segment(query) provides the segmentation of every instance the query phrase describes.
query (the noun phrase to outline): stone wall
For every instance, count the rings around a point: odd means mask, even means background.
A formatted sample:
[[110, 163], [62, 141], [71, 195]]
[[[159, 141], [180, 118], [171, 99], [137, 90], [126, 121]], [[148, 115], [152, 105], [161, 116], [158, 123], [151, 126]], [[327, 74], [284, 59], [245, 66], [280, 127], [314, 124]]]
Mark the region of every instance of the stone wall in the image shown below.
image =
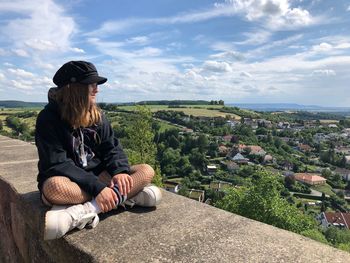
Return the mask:
[[0, 262], [159, 262], [345, 262], [350, 262], [350, 254], [290, 232], [286, 231], [230, 213], [212, 207], [168, 192], [163, 191], [163, 202], [155, 209], [135, 208], [127, 210], [119, 209], [100, 216], [100, 222], [96, 229], [75, 231], [58, 240], [48, 241], [43, 241], [44, 216], [47, 209], [41, 204], [36, 186], [37, 162], [36, 149], [34, 145], [0, 136]]

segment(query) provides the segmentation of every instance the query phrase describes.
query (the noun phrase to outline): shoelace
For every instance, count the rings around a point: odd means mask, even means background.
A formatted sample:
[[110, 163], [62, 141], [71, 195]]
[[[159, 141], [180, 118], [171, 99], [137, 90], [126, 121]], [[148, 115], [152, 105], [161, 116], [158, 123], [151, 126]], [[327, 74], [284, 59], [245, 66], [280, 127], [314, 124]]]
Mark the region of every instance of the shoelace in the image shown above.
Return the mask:
[[93, 228], [95, 228], [99, 222], [99, 218], [97, 214], [95, 213], [90, 213], [85, 215], [79, 220], [79, 222], [77, 228], [80, 229], [82, 229], [86, 227]]

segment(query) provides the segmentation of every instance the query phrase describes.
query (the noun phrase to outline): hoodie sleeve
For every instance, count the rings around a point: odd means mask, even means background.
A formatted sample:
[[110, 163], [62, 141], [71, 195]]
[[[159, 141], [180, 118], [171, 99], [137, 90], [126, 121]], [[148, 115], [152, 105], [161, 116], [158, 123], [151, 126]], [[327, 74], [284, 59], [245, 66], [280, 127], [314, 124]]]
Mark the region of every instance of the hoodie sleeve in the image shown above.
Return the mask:
[[119, 139], [115, 138], [113, 130], [109, 122], [103, 114], [102, 116], [101, 139], [101, 143], [99, 146], [99, 151], [101, 155], [101, 158], [103, 161], [107, 171], [112, 176], [121, 173], [126, 173], [130, 174], [130, 169], [127, 157], [120, 144]]
[[50, 177], [55, 176], [63, 176], [67, 177], [72, 181], [76, 183], [85, 191], [95, 197], [106, 187], [92, 172], [88, 172], [81, 168], [75, 165], [74, 161], [70, 158], [67, 157], [67, 153], [62, 144], [57, 131], [62, 129], [62, 127], [55, 127], [60, 124], [53, 124], [56, 123], [48, 120], [44, 120], [39, 116], [37, 120], [35, 137], [39, 158], [39, 176], [44, 177], [41, 179], [45, 180]]

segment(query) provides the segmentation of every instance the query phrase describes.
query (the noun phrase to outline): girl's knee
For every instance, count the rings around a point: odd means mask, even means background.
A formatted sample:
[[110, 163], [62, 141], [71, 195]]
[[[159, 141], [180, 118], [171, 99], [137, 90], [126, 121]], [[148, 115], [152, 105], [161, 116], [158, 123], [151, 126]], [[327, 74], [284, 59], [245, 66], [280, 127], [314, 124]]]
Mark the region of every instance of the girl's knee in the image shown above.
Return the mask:
[[139, 172], [145, 175], [145, 177], [152, 179], [154, 177], [155, 173], [154, 169], [148, 164], [139, 164], [131, 167], [131, 169], [132, 173], [136, 173]]
[[55, 177], [51, 177], [46, 180], [43, 185], [43, 193], [46, 195], [48, 192], [53, 193], [58, 193], [62, 191], [67, 185], [67, 184], [72, 183], [69, 178], [60, 176], [53, 176]]

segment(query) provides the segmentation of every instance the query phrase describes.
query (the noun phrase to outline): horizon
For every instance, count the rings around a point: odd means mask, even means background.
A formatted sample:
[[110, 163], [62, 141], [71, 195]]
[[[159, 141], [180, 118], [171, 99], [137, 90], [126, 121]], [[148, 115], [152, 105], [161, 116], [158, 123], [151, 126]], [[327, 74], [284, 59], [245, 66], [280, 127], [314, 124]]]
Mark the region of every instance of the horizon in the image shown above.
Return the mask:
[[99, 87], [98, 102], [109, 103], [174, 99], [181, 100], [215, 100], [236, 101], [225, 104], [271, 104], [275, 103], [309, 105], [323, 107], [350, 107], [350, 96], [345, 96], [350, 78], [350, 4], [347, 0], [331, 1], [309, 0], [226, 0], [220, 1], [198, 0], [187, 2], [170, 0], [140, 1], [136, 4], [119, 0], [99, 2], [95, 0], [64, 1], [52, 0], [40, 0], [33, 2], [22, 0], [5, 0], [0, 3], [0, 91], [0, 100], [41, 101], [47, 102], [47, 90], [53, 86], [52, 76], [62, 64], [70, 60], [86, 60], [94, 63], [100, 75], [107, 77], [109, 82]]
[[[263, 103], [241, 102], [224, 102], [224, 106], [236, 106], [234, 105], [240, 106], [249, 105], [254, 106], [252, 105], [259, 106], [276, 106], [278, 105], [282, 107], [285, 106], [291, 106], [310, 107], [314, 107], [328, 109], [349, 109], [350, 111], [350, 105], [349, 107], [343, 106], [333, 106], [335, 105], [327, 106], [316, 105], [293, 103], [295, 102], [283, 102]], [[163, 99], [165, 100], [147, 100], [137, 101], [117, 102], [119, 101], [109, 102], [97, 101], [97, 103], [116, 104], [126, 104], [146, 102], [163, 101], [170, 101], [168, 102], [177, 101], [188, 101], [188, 100], [179, 100], [175, 99], [173, 100], [169, 100]], [[49, 102], [47, 101], [25, 101], [12, 99], [9, 99], [5, 100], [0, 100], [0, 103], [5, 101], [8, 102], [16, 102], [33, 103], [44, 104]], [[189, 101], [199, 101], [201, 100], [192, 100], [190, 98]], [[209, 100], [205, 100], [203, 101], [210, 102], [210, 100]], [[192, 104], [188, 104], [189, 107]], [[192, 105], [196, 105], [198, 104], [194, 104]], [[1, 108], [1, 103], [0, 106]]]

